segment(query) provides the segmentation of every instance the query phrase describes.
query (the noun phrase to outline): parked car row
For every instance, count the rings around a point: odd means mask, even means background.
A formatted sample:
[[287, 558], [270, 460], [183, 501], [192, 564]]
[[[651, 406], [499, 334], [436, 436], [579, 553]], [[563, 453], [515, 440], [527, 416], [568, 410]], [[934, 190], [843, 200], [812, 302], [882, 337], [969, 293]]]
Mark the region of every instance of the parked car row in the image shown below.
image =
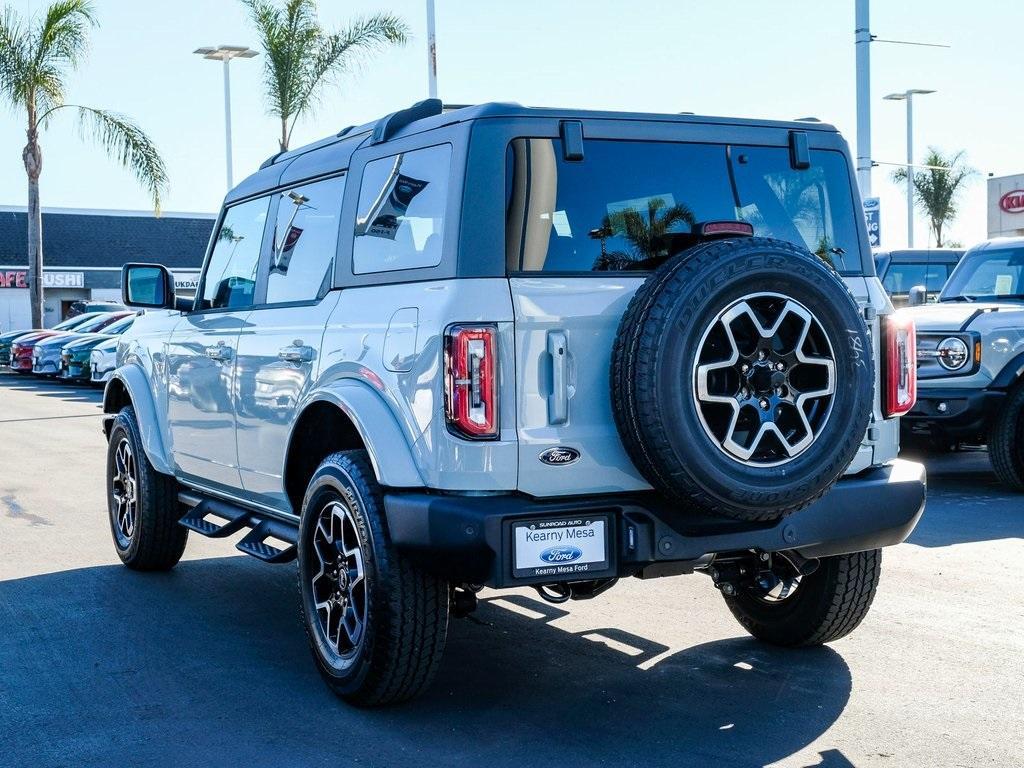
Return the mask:
[[[1000, 238], [975, 245], [959, 258], [933, 303], [925, 301], [933, 286], [915, 283], [928, 270], [942, 269], [949, 252], [942, 252], [932, 259], [911, 251], [912, 261], [894, 252], [886, 267], [889, 273], [898, 268], [911, 279], [903, 283], [904, 299], [909, 295], [908, 308], [900, 311], [916, 324], [917, 394], [915, 406], [900, 421], [904, 442], [921, 442], [941, 450], [957, 443], [987, 444], [994, 471], [1006, 487], [1024, 492], [1024, 238]], [[899, 283], [882, 279], [889, 290]]]
[[119, 336], [131, 327], [137, 316], [136, 312], [122, 308], [111, 310], [87, 312], [70, 317], [50, 329], [18, 330], [0, 334], [0, 367], [7, 367], [18, 373], [55, 377], [67, 380], [102, 383], [109, 379], [114, 369], [114, 360]]

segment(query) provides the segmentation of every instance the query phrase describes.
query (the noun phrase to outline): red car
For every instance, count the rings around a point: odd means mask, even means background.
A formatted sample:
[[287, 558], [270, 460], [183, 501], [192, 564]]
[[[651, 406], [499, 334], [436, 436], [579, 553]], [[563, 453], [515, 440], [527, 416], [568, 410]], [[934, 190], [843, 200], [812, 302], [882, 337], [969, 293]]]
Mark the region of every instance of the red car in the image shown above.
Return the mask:
[[[11, 351], [10, 365], [11, 369], [22, 373], [31, 373], [33, 365], [32, 355], [35, 344], [43, 340], [67, 333], [66, 331], [60, 331], [52, 329], [47, 329], [30, 333], [18, 338], [12, 346]], [[114, 322], [134, 313], [130, 311], [120, 311], [99, 314], [93, 319], [74, 328], [76, 333], [90, 333], [97, 332]]]

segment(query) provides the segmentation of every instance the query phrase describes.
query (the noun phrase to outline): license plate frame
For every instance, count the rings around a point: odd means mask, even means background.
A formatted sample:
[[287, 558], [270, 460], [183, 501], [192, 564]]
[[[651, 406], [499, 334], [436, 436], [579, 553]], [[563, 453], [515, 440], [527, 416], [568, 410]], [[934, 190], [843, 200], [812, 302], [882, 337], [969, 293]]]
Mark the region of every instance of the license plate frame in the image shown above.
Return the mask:
[[615, 574], [615, 530], [612, 516], [606, 513], [565, 515], [545, 518], [530, 518], [511, 521], [508, 527], [508, 551], [511, 576], [517, 581], [544, 582], [577, 581], [608, 577]]

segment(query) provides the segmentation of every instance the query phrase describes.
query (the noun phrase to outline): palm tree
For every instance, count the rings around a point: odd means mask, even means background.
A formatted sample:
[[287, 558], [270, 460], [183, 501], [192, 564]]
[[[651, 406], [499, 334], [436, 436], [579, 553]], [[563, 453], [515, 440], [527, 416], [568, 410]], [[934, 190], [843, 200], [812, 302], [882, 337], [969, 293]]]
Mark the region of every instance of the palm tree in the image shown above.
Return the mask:
[[92, 107], [65, 103], [65, 82], [68, 74], [79, 66], [87, 53], [89, 29], [97, 24], [91, 2], [87, 0], [59, 0], [49, 6], [41, 16], [24, 20], [8, 6], [0, 17], [0, 95], [27, 116], [27, 140], [22, 156], [28, 179], [28, 250], [32, 322], [34, 327], [43, 327], [43, 257], [39, 184], [43, 161], [38, 135], [59, 114], [69, 109], [76, 114], [82, 133], [93, 139], [111, 156], [131, 172], [152, 197], [157, 213], [168, 182], [165, 166], [154, 144], [136, 124], [123, 115]]
[[[918, 208], [928, 217], [932, 231], [935, 235], [936, 247], [943, 247], [943, 227], [954, 220], [958, 213], [958, 198], [967, 180], [977, 172], [965, 164], [965, 152], [962, 150], [945, 157], [936, 147], [930, 147], [923, 161], [924, 169], [913, 173], [912, 180], [914, 188], [914, 195]], [[899, 183], [906, 183], [908, 178], [907, 169], [901, 168], [893, 172], [892, 179]]]
[[264, 79], [269, 113], [280, 120], [279, 149], [287, 151], [297, 119], [315, 106], [324, 87], [359, 61], [361, 57], [387, 46], [404, 44], [408, 38], [408, 27], [400, 17], [385, 13], [355, 19], [346, 28], [336, 32], [328, 32], [318, 24], [316, 0], [284, 0], [283, 8], [274, 0], [241, 0], [249, 11], [250, 17], [264, 50]]

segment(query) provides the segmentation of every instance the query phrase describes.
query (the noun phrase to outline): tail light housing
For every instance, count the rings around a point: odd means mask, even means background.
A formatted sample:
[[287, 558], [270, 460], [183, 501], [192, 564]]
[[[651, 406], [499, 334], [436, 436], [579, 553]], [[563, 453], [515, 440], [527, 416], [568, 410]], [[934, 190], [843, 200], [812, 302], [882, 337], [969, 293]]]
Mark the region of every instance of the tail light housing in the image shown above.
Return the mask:
[[445, 336], [445, 411], [449, 430], [461, 437], [474, 440], [496, 439], [499, 435], [498, 398], [497, 326], [489, 325], [457, 325], [449, 327]]
[[916, 335], [914, 321], [898, 314], [883, 318], [885, 331], [884, 336], [884, 353], [885, 365], [883, 383], [883, 392], [884, 396], [883, 409], [886, 418], [903, 415], [912, 409], [917, 397]]

